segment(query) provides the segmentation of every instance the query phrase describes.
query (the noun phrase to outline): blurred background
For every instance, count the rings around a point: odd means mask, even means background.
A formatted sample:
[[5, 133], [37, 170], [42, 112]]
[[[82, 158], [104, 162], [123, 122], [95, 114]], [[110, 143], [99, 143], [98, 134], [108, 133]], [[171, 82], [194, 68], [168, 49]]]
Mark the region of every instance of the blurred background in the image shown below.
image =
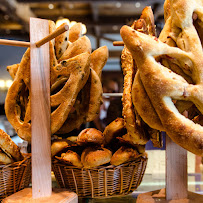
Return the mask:
[[[84, 23], [84, 32], [90, 39], [92, 45], [92, 49], [94, 50], [101, 46], [106, 45], [109, 50], [109, 58], [103, 70], [102, 76], [103, 84], [108, 82], [110, 79], [117, 83], [113, 92], [122, 92], [123, 84], [123, 77], [121, 69], [120, 60], [121, 51], [123, 47], [113, 46], [112, 42], [122, 40], [119, 33], [120, 29], [124, 24], [131, 25], [134, 20], [139, 18], [144, 7], [151, 6], [154, 13], [157, 35], [158, 36], [164, 25], [164, 13], [163, 6], [164, 0], [142, 0], [138, 1], [134, 0], [118, 1], [109, 0], [97, 1], [99, 0], [77, 1], [72, 0], [66, 1], [31, 0], [0, 0], [0, 39], [9, 39], [29, 41], [29, 17], [35, 17], [53, 20], [59, 24], [64, 21], [69, 23], [80, 22]], [[17, 143], [22, 143], [22, 141], [16, 134], [12, 127], [6, 119], [4, 111], [4, 103], [7, 91], [12, 83], [12, 79], [6, 69], [8, 65], [19, 63], [26, 49], [27, 48], [4, 46], [0, 45], [0, 128], [6, 131], [13, 139]], [[163, 188], [165, 184], [165, 150], [160, 150], [149, 147], [149, 161], [144, 179], [140, 187], [138, 188], [139, 192]], [[189, 190], [202, 193], [203, 189], [203, 185], [200, 173], [200, 158], [188, 153]], [[108, 87], [106, 91], [108, 93]]]

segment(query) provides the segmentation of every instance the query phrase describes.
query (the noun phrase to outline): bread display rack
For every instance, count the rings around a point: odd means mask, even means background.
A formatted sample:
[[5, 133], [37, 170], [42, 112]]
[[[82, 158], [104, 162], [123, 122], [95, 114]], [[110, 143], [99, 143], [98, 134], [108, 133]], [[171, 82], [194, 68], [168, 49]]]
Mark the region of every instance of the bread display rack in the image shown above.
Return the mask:
[[49, 48], [49, 44], [45, 42], [47, 42], [64, 32], [67, 31], [68, 27], [67, 25], [57, 30], [53, 33], [49, 35], [49, 29], [48, 20], [34, 18], [30, 18], [30, 42], [23, 42], [7, 40], [1, 40], [0, 44], [4, 45], [19, 46], [30, 47], [31, 51], [31, 92], [32, 102], [31, 106], [32, 112], [31, 111], [32, 127], [31, 131], [32, 133], [32, 188], [27, 188], [20, 191], [10, 196], [3, 200], [3, 202], [72, 202], [78, 202], [78, 198], [76, 194], [72, 192], [62, 189], [52, 189], [51, 178], [51, 153], [50, 118], [50, 83]]
[[[0, 41], [0, 44], [31, 47], [31, 92], [32, 102], [31, 106], [32, 112], [31, 116], [32, 122], [32, 189], [28, 188], [14, 194], [4, 200], [4, 202], [78, 202], [78, 198], [76, 194], [63, 189], [52, 191], [51, 178], [51, 154], [50, 150], [51, 146], [50, 127], [50, 80], [49, 76], [50, 72], [49, 65], [49, 47], [47, 43], [42, 46], [43, 42], [51, 40], [54, 36], [47, 38], [45, 37], [49, 35], [48, 30], [48, 21], [46, 20], [31, 18], [30, 21], [30, 43], [20, 42], [13, 42], [4, 40]], [[171, 141], [171, 139], [167, 136], [166, 149], [166, 196], [162, 193], [156, 194], [160, 191], [151, 192], [138, 196], [137, 202], [173, 202], [173, 200], [178, 201], [184, 198], [187, 203], [189, 199], [194, 202], [202, 202], [202, 196], [194, 193], [187, 192], [187, 151], [183, 149]], [[42, 43], [35, 43], [44, 38], [45, 38]]]

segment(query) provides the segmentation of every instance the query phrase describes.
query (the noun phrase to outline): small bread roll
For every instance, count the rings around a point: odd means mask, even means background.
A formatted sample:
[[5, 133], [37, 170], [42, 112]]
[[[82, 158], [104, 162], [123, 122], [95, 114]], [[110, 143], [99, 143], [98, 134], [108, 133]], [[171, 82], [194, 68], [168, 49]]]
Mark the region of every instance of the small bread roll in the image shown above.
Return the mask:
[[92, 143], [99, 144], [99, 145], [103, 144], [104, 140], [104, 136], [103, 136], [102, 132], [94, 128], [87, 128], [83, 130], [82, 130], [78, 136], [77, 141], [80, 143]]
[[16, 161], [19, 161], [23, 159], [23, 155], [21, 154], [20, 149], [13, 141], [7, 133], [5, 133], [1, 128], [0, 130], [0, 147], [6, 154], [8, 156], [11, 158], [12, 158]]
[[56, 158], [70, 165], [77, 166], [75, 167], [82, 168], [82, 165], [80, 157], [77, 153], [71, 150], [69, 150], [65, 153], [63, 153], [62, 152], [61, 157], [57, 157], [56, 155]]
[[113, 155], [110, 162], [111, 164], [116, 166], [122, 164], [126, 162], [134, 159], [140, 156], [139, 155], [139, 154], [136, 149], [131, 148], [129, 147], [121, 146]]
[[66, 141], [58, 141], [54, 142], [51, 146], [51, 157], [55, 156], [55, 155], [64, 149], [70, 146]]
[[110, 162], [112, 156], [112, 152], [109, 150], [105, 148], [100, 148], [87, 147], [82, 153], [81, 157], [81, 161], [85, 169], [86, 168], [91, 168], [99, 166]]
[[105, 144], [109, 144], [112, 140], [118, 136], [122, 136], [125, 128], [124, 125], [124, 119], [118, 117], [107, 126], [106, 127], [104, 130], [103, 134], [104, 136]]

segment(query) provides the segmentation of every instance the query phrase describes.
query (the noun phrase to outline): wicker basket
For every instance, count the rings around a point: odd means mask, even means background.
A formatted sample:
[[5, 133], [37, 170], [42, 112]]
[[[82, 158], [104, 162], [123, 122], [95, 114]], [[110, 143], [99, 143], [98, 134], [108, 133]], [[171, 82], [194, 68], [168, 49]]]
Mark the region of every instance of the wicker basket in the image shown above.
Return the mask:
[[52, 163], [52, 168], [54, 172], [57, 181], [60, 187], [70, 189], [75, 192], [81, 197], [90, 197], [94, 198], [111, 196], [123, 194], [126, 194], [136, 189], [140, 184], [142, 180], [145, 170], [147, 162], [147, 158], [141, 157], [136, 160], [117, 166], [112, 166], [112, 165], [104, 167], [99, 167], [95, 169], [81, 169], [69, 166], [59, 162], [58, 160], [54, 159]]
[[23, 160], [21, 161], [15, 162], [11, 164], [7, 165], [0, 165], [0, 200], [26, 187], [28, 187], [31, 181], [31, 155], [26, 154]]

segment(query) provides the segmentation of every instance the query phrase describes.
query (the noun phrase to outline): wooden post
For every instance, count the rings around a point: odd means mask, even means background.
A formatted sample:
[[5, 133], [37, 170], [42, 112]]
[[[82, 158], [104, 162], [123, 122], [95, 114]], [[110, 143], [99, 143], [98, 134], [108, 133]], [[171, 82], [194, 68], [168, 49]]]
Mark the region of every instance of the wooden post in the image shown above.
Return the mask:
[[188, 184], [187, 181], [188, 180], [187, 173], [187, 151], [172, 141], [171, 138], [166, 135], [166, 200], [168, 200], [187, 199], [188, 192], [187, 189]]
[[36, 47], [35, 43], [41, 39], [46, 37], [49, 33], [49, 25], [47, 20], [45, 20], [34, 18], [30, 18], [30, 36], [31, 54], [30, 52], [31, 68], [30, 72], [31, 74], [31, 114], [32, 128], [31, 126], [32, 142], [32, 195], [33, 199], [42, 197], [46, 197], [51, 196], [52, 191], [51, 176], [51, 152], [50, 148], [51, 144], [50, 116], [50, 76], [49, 43], [47, 43], [38, 48]]

